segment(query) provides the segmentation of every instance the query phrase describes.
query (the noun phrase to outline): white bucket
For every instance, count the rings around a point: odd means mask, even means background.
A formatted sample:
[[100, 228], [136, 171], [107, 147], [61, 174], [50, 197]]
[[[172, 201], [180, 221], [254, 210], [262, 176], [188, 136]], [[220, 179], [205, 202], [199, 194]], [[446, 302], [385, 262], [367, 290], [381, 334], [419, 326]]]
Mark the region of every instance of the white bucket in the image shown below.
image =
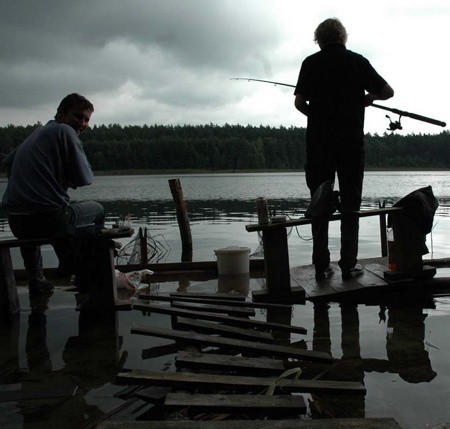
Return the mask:
[[249, 273], [249, 260], [250, 248], [246, 247], [231, 246], [226, 248], [216, 249], [215, 254], [217, 259], [218, 271], [219, 275], [242, 274]]

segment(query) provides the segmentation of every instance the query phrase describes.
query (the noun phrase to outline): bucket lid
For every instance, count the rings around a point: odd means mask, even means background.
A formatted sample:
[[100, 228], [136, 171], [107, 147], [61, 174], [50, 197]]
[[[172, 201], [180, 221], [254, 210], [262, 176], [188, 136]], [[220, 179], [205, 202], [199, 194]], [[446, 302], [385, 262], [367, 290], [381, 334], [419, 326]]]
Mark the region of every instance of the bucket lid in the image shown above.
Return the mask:
[[216, 255], [220, 253], [235, 253], [250, 252], [250, 248], [247, 247], [233, 246], [223, 248], [214, 250], [214, 251]]

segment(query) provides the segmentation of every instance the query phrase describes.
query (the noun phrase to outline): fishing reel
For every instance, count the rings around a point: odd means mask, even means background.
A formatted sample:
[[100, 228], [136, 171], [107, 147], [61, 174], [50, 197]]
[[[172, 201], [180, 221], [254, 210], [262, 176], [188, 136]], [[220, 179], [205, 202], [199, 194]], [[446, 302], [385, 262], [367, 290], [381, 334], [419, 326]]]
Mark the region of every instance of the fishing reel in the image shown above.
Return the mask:
[[390, 122], [389, 124], [389, 128], [387, 128], [387, 130], [392, 131], [398, 130], [402, 130], [401, 119], [401, 115], [399, 116], [399, 120], [397, 121], [392, 121], [389, 115], [386, 115], [386, 118], [388, 118]]

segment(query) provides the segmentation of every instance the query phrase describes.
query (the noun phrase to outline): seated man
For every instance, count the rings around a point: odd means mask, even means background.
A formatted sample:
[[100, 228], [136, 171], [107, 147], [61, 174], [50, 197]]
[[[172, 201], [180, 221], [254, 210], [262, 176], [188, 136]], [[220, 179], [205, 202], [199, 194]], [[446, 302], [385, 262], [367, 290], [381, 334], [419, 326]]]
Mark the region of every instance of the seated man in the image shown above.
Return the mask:
[[[67, 234], [81, 228], [88, 233], [100, 232], [104, 225], [104, 209], [99, 203], [92, 201], [71, 203], [67, 191], [69, 187], [74, 188], [91, 184], [94, 176], [78, 136], [87, 127], [94, 108], [91, 102], [81, 95], [74, 93], [66, 96], [60, 103], [54, 120], [49, 121], [46, 125], [38, 128], [4, 160], [8, 170], [8, 184], [1, 202], [8, 213], [9, 224], [14, 235], [20, 239], [33, 239], [54, 236], [63, 237], [54, 243], [55, 250], [60, 260], [60, 271], [70, 275], [73, 263]], [[43, 275], [42, 256], [39, 246], [24, 246], [20, 249], [29, 277], [29, 293], [40, 293], [51, 291], [53, 287]]]

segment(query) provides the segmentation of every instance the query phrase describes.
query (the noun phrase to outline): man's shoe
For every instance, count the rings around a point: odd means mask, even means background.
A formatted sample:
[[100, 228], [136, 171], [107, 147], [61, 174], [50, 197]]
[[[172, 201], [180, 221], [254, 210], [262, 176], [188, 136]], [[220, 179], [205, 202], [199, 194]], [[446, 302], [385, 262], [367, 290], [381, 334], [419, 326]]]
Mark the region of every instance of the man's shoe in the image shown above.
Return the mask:
[[53, 292], [54, 288], [53, 284], [48, 281], [48, 280], [44, 278], [45, 279], [31, 279], [29, 282], [29, 293], [33, 295], [44, 294], [48, 294]]
[[334, 270], [332, 266], [328, 266], [325, 270], [316, 270], [315, 277], [316, 281], [320, 282], [330, 277], [334, 272]]
[[342, 278], [343, 280], [347, 280], [358, 277], [362, 275], [363, 275], [363, 268], [360, 264], [356, 264], [355, 267], [352, 268], [348, 270], [342, 270]]

